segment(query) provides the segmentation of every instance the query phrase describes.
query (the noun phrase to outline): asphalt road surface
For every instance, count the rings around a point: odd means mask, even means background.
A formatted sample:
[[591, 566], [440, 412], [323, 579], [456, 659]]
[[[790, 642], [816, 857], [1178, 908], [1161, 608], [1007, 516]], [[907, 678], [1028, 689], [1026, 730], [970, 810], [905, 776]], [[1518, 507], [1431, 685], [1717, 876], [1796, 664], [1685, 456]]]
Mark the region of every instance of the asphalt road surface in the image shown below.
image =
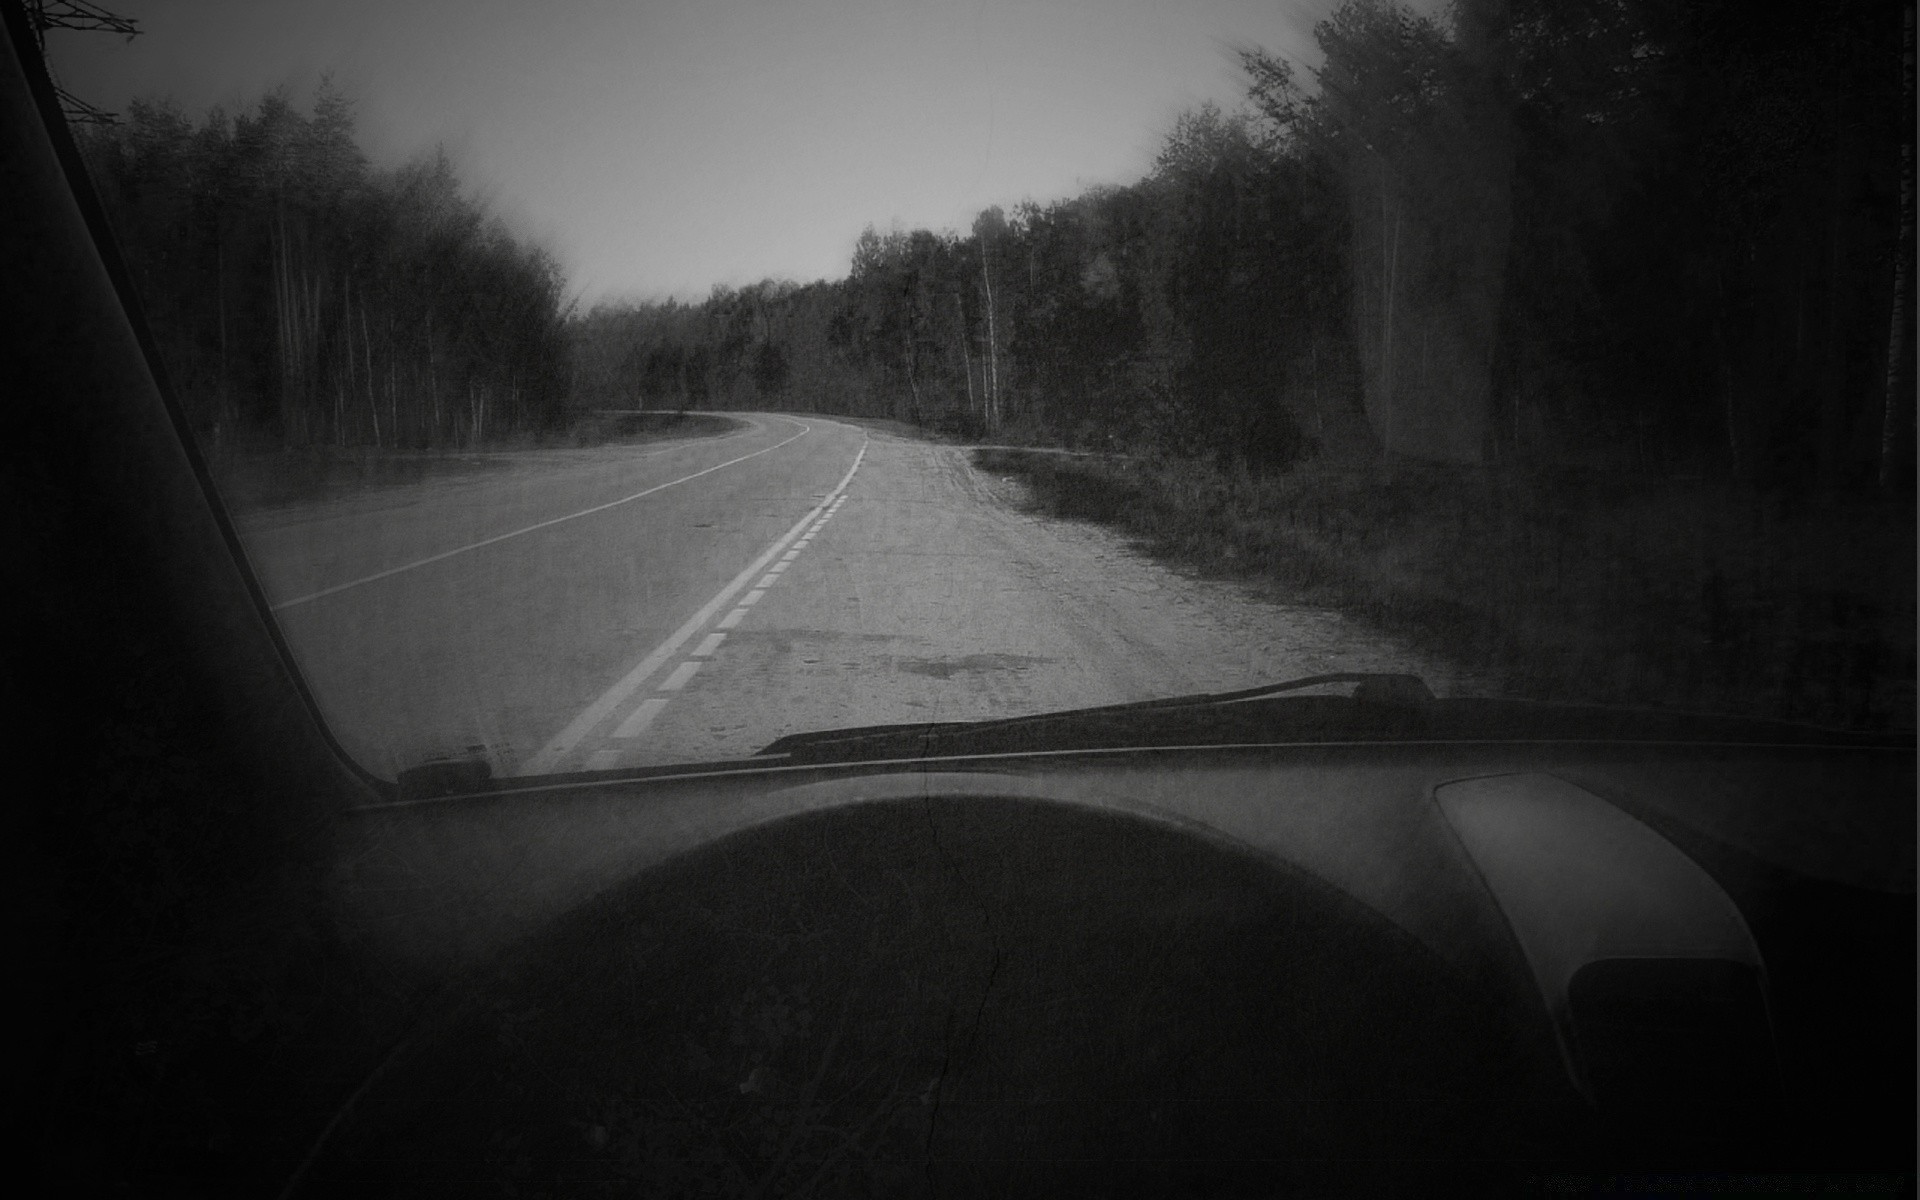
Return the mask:
[[1246, 686], [1330, 670], [1415, 670], [1448, 691], [1445, 668], [1326, 613], [1262, 603], [1233, 585], [1193, 580], [1144, 559], [1111, 531], [1023, 513], [1017, 484], [975, 470], [966, 450], [807, 415], [740, 414], [736, 433], [679, 442], [495, 455], [493, 469], [247, 517], [240, 525], [250, 558], [325, 714], [346, 748], [378, 775], [477, 746], [503, 775], [743, 757], [785, 733], [883, 723], [987, 718]]

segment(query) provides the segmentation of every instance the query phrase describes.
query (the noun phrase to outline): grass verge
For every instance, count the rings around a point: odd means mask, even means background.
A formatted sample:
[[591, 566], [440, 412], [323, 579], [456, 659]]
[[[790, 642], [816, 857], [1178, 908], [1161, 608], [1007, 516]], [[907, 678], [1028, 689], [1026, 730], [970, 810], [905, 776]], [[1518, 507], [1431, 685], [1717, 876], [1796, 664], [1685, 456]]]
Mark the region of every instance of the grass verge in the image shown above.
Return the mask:
[[1830, 501], [1785, 507], [1779, 498], [1703, 481], [1647, 481], [1588, 475], [1524, 476], [1420, 466], [1344, 474], [1305, 471], [1259, 480], [1193, 463], [980, 450], [975, 466], [1024, 481], [1036, 512], [1109, 524], [1135, 536], [1147, 552], [1204, 575], [1255, 582], [1286, 601], [1333, 608], [1492, 678], [1511, 694], [1547, 699], [1672, 706], [1860, 728], [1911, 731], [1914, 726], [1915, 632], [1915, 522], [1911, 502]]
[[424, 449], [318, 445], [289, 447], [261, 439], [204, 448], [221, 495], [233, 512], [248, 512], [326, 499], [371, 488], [410, 485], [430, 480], [506, 469], [508, 462], [499, 455], [516, 451], [615, 444], [623, 445], [721, 436], [741, 427], [737, 420], [716, 414], [657, 412], [587, 414], [566, 430], [544, 435], [523, 434], [492, 440], [475, 447]]

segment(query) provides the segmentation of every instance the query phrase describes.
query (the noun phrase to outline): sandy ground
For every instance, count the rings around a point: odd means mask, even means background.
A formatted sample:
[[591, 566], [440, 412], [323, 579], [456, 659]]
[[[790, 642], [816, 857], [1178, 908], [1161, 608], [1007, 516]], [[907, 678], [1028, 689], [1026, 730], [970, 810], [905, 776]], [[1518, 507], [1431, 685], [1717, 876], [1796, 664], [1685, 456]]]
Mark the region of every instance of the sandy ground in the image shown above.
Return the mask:
[[1057, 521], [1025, 513], [1019, 484], [972, 469], [964, 449], [875, 433], [842, 511], [734, 632], [712, 664], [665, 709], [635, 753], [677, 759], [717, 758], [748, 752], [779, 735], [816, 729], [908, 721], [983, 719], [1242, 687], [1334, 671], [1413, 671], [1443, 693], [1457, 682], [1446, 666], [1356, 627], [1335, 613], [1273, 605], [1232, 584], [1194, 579], [1143, 557], [1123, 536], [1095, 525]]

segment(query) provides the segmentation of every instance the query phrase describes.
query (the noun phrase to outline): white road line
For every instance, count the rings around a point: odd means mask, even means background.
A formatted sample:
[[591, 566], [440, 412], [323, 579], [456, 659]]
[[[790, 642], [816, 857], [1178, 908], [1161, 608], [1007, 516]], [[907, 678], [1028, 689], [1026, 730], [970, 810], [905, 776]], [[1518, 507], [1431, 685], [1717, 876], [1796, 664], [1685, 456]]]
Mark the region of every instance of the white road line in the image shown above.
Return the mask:
[[801, 426], [801, 432], [773, 445], [615, 500], [483, 539], [407, 563], [273, 604], [269, 611], [280, 611], [515, 537], [622, 505], [773, 451], [807, 435], [812, 428], [802, 422], [794, 421]]
[[787, 560], [783, 558], [783, 560], [775, 563], [768, 571], [768, 575], [770, 578], [778, 575], [784, 572], [791, 564], [791, 560]]
[[774, 574], [769, 574], [764, 577], [756, 584], [756, 588], [763, 590], [770, 588], [778, 581], [778, 576]]
[[701, 660], [688, 660], [680, 664], [658, 687], [659, 691], [677, 691], [682, 689], [698, 671], [702, 665]]
[[614, 738], [625, 739], [634, 737], [645, 730], [669, 701], [663, 697], [650, 697], [637, 706], [634, 711], [613, 733]]
[[765, 594], [765, 589], [758, 589], [749, 592], [740, 602], [740, 607], [745, 608], [751, 607], [759, 601]]
[[695, 650], [690, 653], [694, 657], [710, 657], [726, 639], [726, 633], [717, 632], [708, 635]]
[[718, 622], [717, 629], [731, 629], [738, 625], [743, 618], [749, 613], [745, 607], [737, 607]]
[[551, 773], [568, 753], [646, 682], [667, 661], [724, 606], [798, 536], [826, 503], [845, 490], [864, 459], [867, 443], [865, 439], [849, 471], [816, 507], [773, 543], [666, 640], [583, 711], [518, 770], [521, 775], [537, 775]]
[[[292, 527], [362, 519], [367, 515], [367, 511], [350, 509], [294, 518], [282, 522], [273, 520], [270, 512], [252, 513], [237, 520], [244, 536], [258, 530], [272, 531]], [[695, 440], [707, 447], [716, 446], [760, 431], [760, 426], [750, 425], [727, 435], [709, 438], [682, 439], [657, 450], [627, 455], [624, 461], [633, 462], [680, 452]], [[794, 418], [781, 417], [787, 421]]]
[[789, 562], [798, 557], [800, 550], [796, 549], [790, 549], [780, 557], [782, 562]]

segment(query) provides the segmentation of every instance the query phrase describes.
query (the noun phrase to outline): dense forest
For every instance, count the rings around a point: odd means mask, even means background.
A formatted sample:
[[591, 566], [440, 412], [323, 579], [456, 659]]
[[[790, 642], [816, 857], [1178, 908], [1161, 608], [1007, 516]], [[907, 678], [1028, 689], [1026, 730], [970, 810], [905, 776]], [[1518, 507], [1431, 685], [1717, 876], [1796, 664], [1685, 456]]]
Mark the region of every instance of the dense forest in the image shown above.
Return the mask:
[[1380, 0], [1348, 0], [1315, 30], [1325, 61], [1309, 74], [1257, 48], [1242, 51], [1247, 100], [1236, 112], [1207, 106], [1179, 118], [1145, 179], [1047, 204], [986, 210], [967, 231], [867, 230], [842, 281], [719, 289], [702, 304], [604, 305], [576, 322], [577, 402], [591, 406], [794, 408], [886, 416], [976, 435], [1145, 449], [1267, 472], [1312, 458], [1337, 466], [1389, 457], [1468, 463], [1589, 466], [1639, 474], [1720, 476], [1765, 487], [1841, 489], [1910, 479], [1913, 456], [1911, 7], [1871, 0], [1814, 5], [1715, 0], [1462, 0], [1438, 19]]
[[1385, 459], [1599, 467], [1638, 474], [1719, 476], [1766, 487], [1837, 489], [1910, 480], [1913, 459], [1911, 6], [1860, 0], [1817, 6], [1720, 0], [1462, 0], [1437, 18], [1382, 0], [1348, 0], [1315, 30], [1324, 61], [1309, 73], [1261, 49], [1243, 49], [1245, 102], [1231, 112], [1209, 105], [1178, 117], [1145, 178], [1048, 203], [986, 209], [965, 232], [867, 228], [842, 280], [721, 287], [700, 303], [610, 304], [571, 314], [558, 266], [466, 199], [445, 155], [377, 172], [356, 146], [350, 104], [324, 85], [308, 115], [277, 93], [246, 113], [191, 120], [166, 105], [135, 104], [126, 120], [82, 135], [177, 389], [206, 440], [287, 446], [448, 447], [561, 428], [591, 409], [775, 408], [880, 415], [975, 436], [1145, 450], [1267, 474], [1310, 459], [1334, 467]]
[[413, 448], [476, 445], [502, 434], [563, 425], [570, 367], [559, 268], [544, 251], [517, 240], [466, 196], [443, 153], [390, 172], [373, 170], [356, 144], [350, 104], [324, 83], [307, 115], [278, 92], [238, 116], [215, 111], [196, 124], [171, 106], [136, 102], [123, 122], [82, 128], [81, 147], [110, 214], [169, 375], [194, 427], [209, 447], [346, 445]]

